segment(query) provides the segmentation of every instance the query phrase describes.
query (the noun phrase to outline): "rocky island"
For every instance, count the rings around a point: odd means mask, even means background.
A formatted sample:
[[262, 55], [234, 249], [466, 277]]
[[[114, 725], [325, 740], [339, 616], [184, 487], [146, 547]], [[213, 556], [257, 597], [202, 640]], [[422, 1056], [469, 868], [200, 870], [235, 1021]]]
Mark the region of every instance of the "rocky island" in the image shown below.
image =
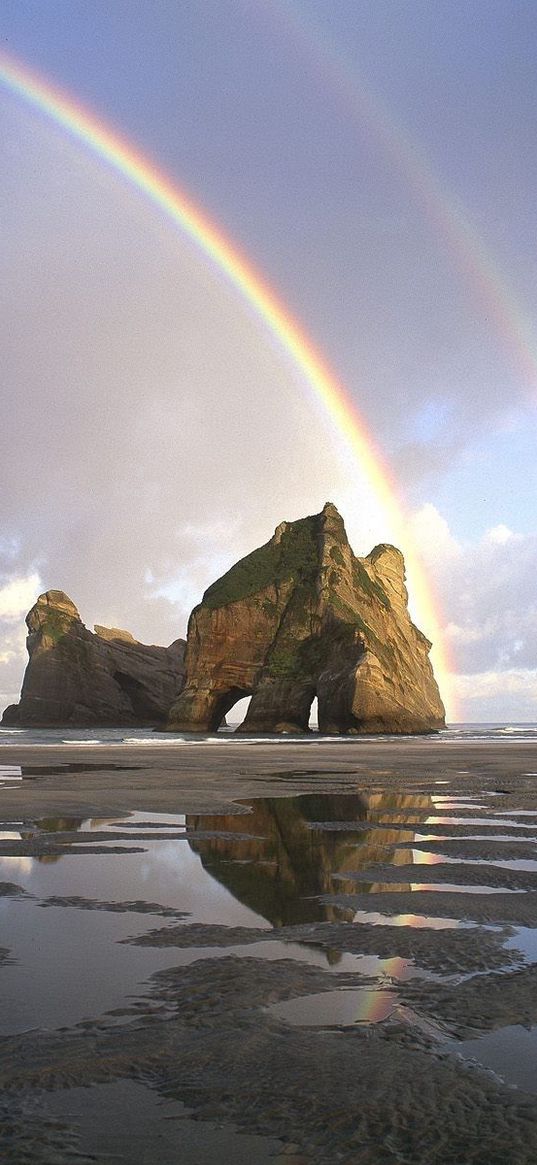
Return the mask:
[[184, 640], [178, 639], [168, 647], [140, 644], [128, 631], [96, 625], [94, 634], [86, 628], [75, 605], [63, 591], [50, 590], [39, 597], [27, 616], [29, 660], [25, 674], [19, 704], [9, 706], [4, 713], [2, 725], [28, 727], [153, 726], [164, 721], [171, 704], [184, 683]]
[[377, 545], [366, 558], [356, 558], [349, 544], [343, 521], [334, 504], [327, 503], [320, 514], [279, 525], [270, 541], [240, 561], [208, 589], [190, 617], [186, 653], [186, 684], [172, 707], [166, 725], [170, 731], [214, 731], [240, 697], [252, 697], [241, 731], [253, 733], [291, 733], [307, 731], [312, 701], [318, 699], [319, 730], [324, 734], [425, 733], [444, 727], [445, 713], [429, 659], [430, 643], [409, 618], [403, 555], [393, 545]]
[[410, 620], [403, 555], [393, 545], [378, 544], [365, 559], [356, 557], [349, 544], [343, 521], [334, 504], [327, 503], [320, 514], [280, 524], [269, 542], [249, 554], [210, 587], [190, 617], [187, 644], [180, 638], [168, 647], [140, 644], [129, 632], [97, 625], [92, 633], [84, 626], [74, 602], [62, 591], [52, 589], [41, 595], [27, 617], [29, 658], [19, 703], [6, 709], [2, 722], [6, 726], [41, 727], [131, 726], [164, 727], [169, 731], [216, 732], [235, 703], [243, 697], [252, 697], [245, 720], [237, 731], [248, 733], [306, 733], [313, 701], [317, 697], [319, 729], [324, 734], [428, 733], [445, 726], [445, 714], [429, 658], [430, 643]]

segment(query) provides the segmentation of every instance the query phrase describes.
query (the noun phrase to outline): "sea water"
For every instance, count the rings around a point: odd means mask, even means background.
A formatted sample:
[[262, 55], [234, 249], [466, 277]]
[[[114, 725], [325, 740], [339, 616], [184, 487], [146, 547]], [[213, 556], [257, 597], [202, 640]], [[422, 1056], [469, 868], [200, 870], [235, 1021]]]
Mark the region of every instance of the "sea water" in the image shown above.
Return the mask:
[[[236, 725], [231, 723], [214, 733], [173, 733], [143, 728], [93, 728], [81, 729], [49, 728], [22, 728], [0, 727], [0, 745], [53, 745], [64, 744], [90, 746], [123, 744], [131, 746], [194, 744], [210, 746], [222, 746], [231, 741], [247, 746], [258, 743], [279, 745], [283, 742], [315, 745], [324, 742], [343, 747], [358, 740], [370, 742], [401, 741], [405, 739], [415, 740], [422, 738], [388, 734], [355, 736], [324, 736], [314, 729], [303, 735], [285, 735], [275, 734], [261, 735], [235, 734]], [[429, 737], [445, 744], [471, 741], [505, 743], [537, 741], [537, 722], [517, 723], [498, 722], [494, 723], [453, 723]]]

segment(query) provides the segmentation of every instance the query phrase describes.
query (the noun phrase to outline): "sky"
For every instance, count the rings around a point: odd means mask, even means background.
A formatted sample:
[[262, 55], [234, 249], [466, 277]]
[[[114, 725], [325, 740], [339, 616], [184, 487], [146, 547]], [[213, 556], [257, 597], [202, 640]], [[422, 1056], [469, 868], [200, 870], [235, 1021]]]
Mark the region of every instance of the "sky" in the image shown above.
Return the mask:
[[[382, 540], [418, 546], [450, 664], [450, 719], [468, 721], [537, 721], [537, 273], [536, 4], [519, 0], [198, 0], [3, 0], [0, 10], [0, 48], [104, 122], [154, 163], [229, 237], [299, 323], [340, 379], [389, 471], [405, 521], [394, 530], [366, 471], [302, 372], [244, 296], [167, 215], [86, 145], [0, 82], [0, 317], [2, 374], [0, 588], [0, 705], [16, 700], [25, 664], [24, 615], [40, 591], [62, 588], [75, 600], [84, 621], [126, 627], [144, 642], [167, 643], [185, 633], [189, 611], [209, 584], [240, 557], [269, 538], [278, 522], [318, 511], [327, 499], [338, 504], [358, 555]], [[428, 613], [415, 602], [413, 616], [426, 633]]]

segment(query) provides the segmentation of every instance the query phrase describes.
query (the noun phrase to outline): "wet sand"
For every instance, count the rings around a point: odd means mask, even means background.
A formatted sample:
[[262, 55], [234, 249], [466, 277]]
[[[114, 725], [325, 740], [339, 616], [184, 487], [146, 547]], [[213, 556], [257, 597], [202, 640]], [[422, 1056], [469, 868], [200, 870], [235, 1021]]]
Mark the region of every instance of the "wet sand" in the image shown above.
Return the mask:
[[[403, 791], [430, 790], [436, 780], [449, 780], [449, 791], [476, 796], [483, 790], [517, 792], [517, 804], [526, 809], [525, 797], [533, 798], [534, 778], [523, 774], [537, 771], [537, 750], [535, 742], [518, 744], [507, 740], [495, 743], [438, 741], [434, 736], [374, 743], [349, 738], [335, 743], [270, 744], [227, 741], [213, 745], [56, 745], [0, 746], [0, 764], [37, 768], [36, 774], [25, 774], [24, 791], [6, 787], [1, 794], [4, 813], [43, 816], [52, 813], [100, 816], [148, 808], [155, 812], [174, 812], [181, 804], [181, 812], [231, 812], [235, 798], [287, 795], [322, 785], [325, 791], [355, 786], [358, 779], [363, 789], [384, 788], [386, 781]], [[47, 776], [46, 769], [65, 765], [66, 771]], [[70, 771], [72, 765], [83, 780]]]
[[252, 744], [229, 740], [216, 744], [4, 746], [0, 755], [0, 912], [4, 922], [0, 966], [8, 1004], [2, 1019], [0, 1153], [9, 1162], [154, 1161], [199, 1165], [225, 1159], [298, 1165], [302, 1162], [433, 1165], [528, 1165], [537, 1159], [537, 993], [537, 752], [535, 743], [462, 743], [423, 737], [412, 741]]

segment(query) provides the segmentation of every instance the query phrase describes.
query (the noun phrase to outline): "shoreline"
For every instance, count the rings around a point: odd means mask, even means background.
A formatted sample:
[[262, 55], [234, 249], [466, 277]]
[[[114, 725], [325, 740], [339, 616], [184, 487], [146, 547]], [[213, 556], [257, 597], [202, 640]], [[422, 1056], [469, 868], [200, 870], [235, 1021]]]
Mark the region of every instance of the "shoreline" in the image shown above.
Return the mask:
[[[344, 743], [316, 742], [315, 746], [301, 742], [251, 743], [244, 738], [236, 742], [229, 738], [219, 747], [210, 743], [174, 744], [60, 744], [0, 745], [0, 765], [21, 768], [58, 768], [57, 773], [27, 774], [22, 781], [5, 782], [0, 789], [0, 814], [31, 816], [59, 812], [83, 812], [94, 815], [153, 808], [155, 812], [176, 811], [179, 797], [187, 812], [195, 812], [197, 806], [226, 805], [226, 812], [237, 797], [288, 796], [305, 786], [330, 793], [337, 786], [361, 784], [367, 790], [380, 781], [400, 790], [424, 783], [434, 788], [434, 781], [447, 779], [455, 790], [466, 791], [500, 781], [501, 787], [515, 785], [520, 795], [530, 795], [536, 780], [530, 774], [537, 771], [537, 746], [535, 742], [442, 740], [424, 737], [371, 743], [353, 738]], [[68, 768], [81, 769], [79, 777]]]

